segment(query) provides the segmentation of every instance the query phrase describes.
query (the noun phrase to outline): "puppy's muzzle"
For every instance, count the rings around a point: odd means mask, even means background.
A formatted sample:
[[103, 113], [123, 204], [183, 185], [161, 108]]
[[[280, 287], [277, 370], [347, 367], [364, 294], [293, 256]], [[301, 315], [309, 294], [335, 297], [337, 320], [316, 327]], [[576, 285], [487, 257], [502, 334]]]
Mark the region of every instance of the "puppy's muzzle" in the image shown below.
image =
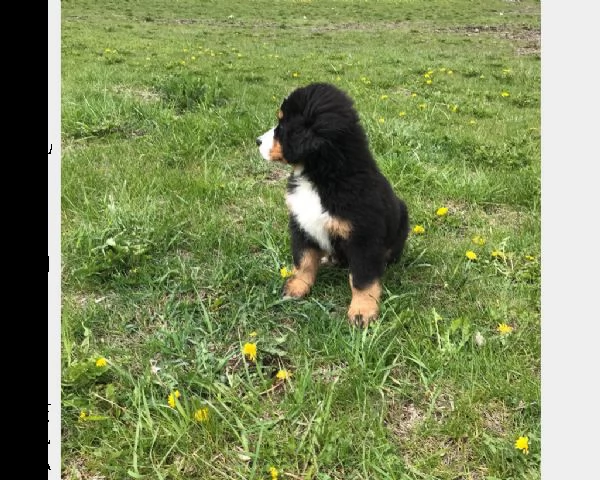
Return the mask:
[[266, 160], [271, 160], [270, 152], [273, 147], [274, 133], [275, 128], [273, 128], [257, 138], [256, 140], [256, 144], [259, 148], [259, 151], [262, 157]]

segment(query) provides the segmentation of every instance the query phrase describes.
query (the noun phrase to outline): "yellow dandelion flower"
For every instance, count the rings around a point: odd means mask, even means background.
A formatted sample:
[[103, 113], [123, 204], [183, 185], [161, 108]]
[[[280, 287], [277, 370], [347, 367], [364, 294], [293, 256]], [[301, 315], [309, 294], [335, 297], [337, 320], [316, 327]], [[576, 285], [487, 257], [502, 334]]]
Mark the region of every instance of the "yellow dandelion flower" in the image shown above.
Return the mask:
[[412, 230], [414, 234], [422, 234], [425, 232], [425, 228], [421, 225], [415, 225]]
[[470, 250], [469, 250], [467, 251], [466, 251], [465, 255], [469, 260], [473, 261], [477, 260], [477, 255], [474, 251]]
[[285, 369], [282, 369], [278, 371], [276, 375], [276, 378], [280, 380], [285, 380], [289, 379], [292, 375], [289, 371]]
[[448, 105], [448, 108], [454, 113], [458, 111], [458, 105], [456, 104], [452, 104], [454, 105]]
[[256, 343], [245, 343], [242, 349], [242, 352], [250, 361], [255, 362], [257, 357], [257, 348]]
[[495, 258], [500, 258], [504, 259], [505, 257], [505, 256], [504, 252], [501, 251], [496, 249], [491, 252], [491, 256]]
[[299, 77], [300, 74], [297, 72], [293, 72], [292, 75], [292, 77], [296, 78]]
[[436, 215], [441, 216], [445, 216], [448, 212], [448, 208], [446, 207], [441, 207], [436, 210]]
[[527, 436], [521, 436], [516, 440], [515, 444], [515, 448], [521, 450], [524, 454], [528, 454], [529, 452], [529, 440]]
[[383, 100], [385, 100], [389, 98], [388, 95], [387, 95], [383, 94], [385, 95], [381, 95], [380, 99]]
[[381, 124], [385, 123], [385, 118], [382, 117], [378, 119], [378, 122]]
[[404, 111], [400, 111], [398, 115], [401, 117], [405, 116], [406, 114], [406, 112]]
[[191, 56], [191, 60], [194, 61], [196, 60], [196, 57], [195, 56]]
[[415, 92], [411, 93], [411, 97], [417, 97], [417, 93], [413, 93]]
[[292, 271], [288, 270], [287, 267], [283, 266], [285, 267], [280, 268], [280, 275], [283, 279], [284, 278], [290, 277], [293, 274]]
[[448, 75], [452, 75], [454, 72], [452, 70], [448, 70], [447, 73]]
[[79, 415], [79, 421], [86, 421], [89, 416], [86, 412], [85, 410], [82, 410]]
[[501, 94], [502, 97], [509, 97], [510, 95], [511, 94], [507, 91], [502, 91]]
[[278, 470], [273, 466], [272, 465], [269, 469], [269, 472], [271, 476], [271, 480], [278, 480]]
[[427, 104], [426, 103], [422, 103], [418, 105], [418, 108], [422, 110], [424, 110], [427, 106]]
[[512, 70], [509, 68], [503, 68], [502, 71], [502, 73], [506, 75], [507, 74], [511, 73]]
[[486, 241], [484, 238], [479, 235], [475, 235], [471, 239], [474, 244], [481, 246], [485, 245]]
[[428, 79], [429, 78], [431, 77], [431, 74], [428, 72], [424, 74], [424, 78]]
[[177, 389], [169, 394], [167, 402], [168, 404], [171, 408], [175, 408], [176, 403], [176, 399], [180, 398], [181, 396], [180, 392]]
[[475, 125], [476, 124], [476, 120], [473, 119], [469, 121], [470, 126], [471, 125]]
[[204, 422], [208, 421], [209, 415], [209, 411], [208, 407], [204, 407], [204, 408], [197, 409], [194, 414], [194, 419], [198, 422]]
[[497, 331], [502, 335], [509, 334], [513, 331], [513, 327], [505, 323], [500, 323], [499, 325], [498, 323]]
[[107, 362], [106, 358], [102, 357], [101, 357], [97, 359], [95, 363], [95, 366], [99, 368], [105, 367], [107, 366]]
[[535, 257], [531, 255], [525, 255], [524, 258], [528, 261], [534, 261], [535, 259]]
[[431, 79], [427, 79], [426, 82], [426, 84], [430, 85], [431, 83], [432, 85], [432, 81]]

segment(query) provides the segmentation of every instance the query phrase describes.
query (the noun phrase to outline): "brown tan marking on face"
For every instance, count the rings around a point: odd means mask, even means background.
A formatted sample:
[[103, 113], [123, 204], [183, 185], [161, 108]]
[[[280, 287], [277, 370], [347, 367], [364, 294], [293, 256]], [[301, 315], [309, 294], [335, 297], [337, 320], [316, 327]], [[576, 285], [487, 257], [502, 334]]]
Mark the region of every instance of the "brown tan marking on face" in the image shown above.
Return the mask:
[[321, 252], [315, 249], [309, 249], [304, 252], [298, 266], [294, 267], [292, 276], [287, 281], [284, 287], [284, 296], [299, 298], [308, 294], [316, 279], [318, 269], [320, 264]]
[[283, 114], [282, 110], [278, 110], [277, 114], [277, 118], [280, 120], [284, 119], [283, 118]]
[[326, 222], [326, 228], [331, 236], [338, 237], [347, 240], [352, 232], [352, 224], [347, 220], [342, 219], [338, 217], [333, 217]]
[[269, 152], [269, 156], [272, 161], [278, 162], [287, 163], [283, 156], [282, 148], [280, 143], [277, 139], [273, 139], [273, 144]]
[[352, 275], [350, 275], [350, 282], [352, 293], [352, 298], [348, 312], [348, 320], [353, 325], [365, 327], [372, 321], [375, 320], [379, 312], [378, 306], [382, 291], [380, 280], [375, 280], [371, 285], [363, 289], [357, 289], [353, 286], [352, 279]]

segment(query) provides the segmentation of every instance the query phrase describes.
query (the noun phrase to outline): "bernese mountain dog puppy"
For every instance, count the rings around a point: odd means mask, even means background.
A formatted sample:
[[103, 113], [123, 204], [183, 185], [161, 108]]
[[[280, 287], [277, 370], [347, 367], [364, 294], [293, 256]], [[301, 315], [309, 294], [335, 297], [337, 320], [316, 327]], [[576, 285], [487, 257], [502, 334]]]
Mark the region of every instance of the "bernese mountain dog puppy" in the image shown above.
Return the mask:
[[381, 281], [387, 264], [396, 261], [402, 253], [410, 228], [406, 203], [396, 196], [389, 182], [380, 171], [370, 151], [366, 135], [350, 97], [335, 86], [325, 83], [314, 83], [294, 90], [283, 102], [279, 110], [277, 125], [255, 140], [264, 159], [287, 164], [292, 167], [287, 186], [286, 202], [289, 212], [289, 225], [294, 266], [293, 273], [286, 281], [283, 291], [285, 297], [301, 298], [308, 294], [315, 281], [322, 260], [328, 259], [349, 267], [349, 278], [352, 296], [348, 311], [348, 319], [352, 325], [366, 326], [377, 317], [382, 289]]

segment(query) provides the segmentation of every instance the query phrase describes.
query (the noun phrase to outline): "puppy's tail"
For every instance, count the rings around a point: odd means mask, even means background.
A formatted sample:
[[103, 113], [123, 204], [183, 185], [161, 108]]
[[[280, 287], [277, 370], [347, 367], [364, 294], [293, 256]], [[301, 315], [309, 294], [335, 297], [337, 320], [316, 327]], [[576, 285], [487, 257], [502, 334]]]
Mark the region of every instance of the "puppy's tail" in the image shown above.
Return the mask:
[[401, 256], [409, 231], [409, 220], [408, 209], [404, 201], [398, 198], [397, 197], [398, 211], [399, 216], [397, 225], [398, 227], [395, 233], [393, 242], [389, 254], [388, 263], [396, 262]]

